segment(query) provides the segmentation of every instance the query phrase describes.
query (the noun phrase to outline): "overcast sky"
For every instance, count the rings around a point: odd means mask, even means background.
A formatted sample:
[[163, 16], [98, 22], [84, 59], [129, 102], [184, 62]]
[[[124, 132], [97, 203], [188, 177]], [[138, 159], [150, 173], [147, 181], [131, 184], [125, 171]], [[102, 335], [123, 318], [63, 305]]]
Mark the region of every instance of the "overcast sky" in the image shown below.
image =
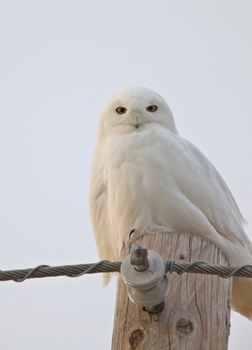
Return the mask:
[[[104, 102], [119, 89], [134, 85], [142, 85], [154, 89], [165, 97], [173, 111], [179, 132], [202, 150], [222, 174], [232, 191], [248, 223], [246, 230], [251, 237], [252, 229], [252, 121], [252, 62], [252, 3], [248, 0], [197, 0], [165, 1], [71, 0], [66, 1], [46, 0], [0, 0], [0, 160], [1, 164], [0, 181], [0, 269], [32, 267], [41, 264], [56, 265], [98, 261], [88, 210], [88, 177], [91, 158], [95, 143], [99, 112]], [[106, 288], [102, 288], [101, 275], [91, 275], [77, 279], [63, 278], [32, 280], [19, 284], [12, 282], [1, 283], [0, 322], [1, 331], [0, 348], [5, 350], [84, 349], [109, 349], [113, 324], [115, 281]], [[229, 349], [251, 350], [252, 345], [251, 322], [233, 312]]]

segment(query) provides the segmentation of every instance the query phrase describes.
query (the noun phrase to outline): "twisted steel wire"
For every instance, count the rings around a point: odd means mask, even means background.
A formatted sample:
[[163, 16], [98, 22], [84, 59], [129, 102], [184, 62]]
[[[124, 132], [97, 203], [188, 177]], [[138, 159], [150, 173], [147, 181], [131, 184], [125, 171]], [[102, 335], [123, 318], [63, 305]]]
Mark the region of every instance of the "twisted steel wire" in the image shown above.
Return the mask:
[[[114, 262], [103, 260], [96, 263], [56, 266], [40, 265], [33, 268], [12, 270], [0, 271], [0, 281], [9, 281], [22, 282], [28, 279], [63, 276], [72, 277], [79, 277], [85, 274], [115, 272], [120, 272], [121, 262]], [[166, 272], [175, 272], [179, 274], [186, 273], [195, 273], [217, 275], [224, 278], [229, 278], [234, 276], [245, 277], [252, 277], [252, 265], [245, 265], [238, 267], [233, 266], [215, 265], [208, 264], [207, 262], [199, 261], [190, 263], [186, 262], [176, 262], [175, 260], [167, 259], [164, 262]]]

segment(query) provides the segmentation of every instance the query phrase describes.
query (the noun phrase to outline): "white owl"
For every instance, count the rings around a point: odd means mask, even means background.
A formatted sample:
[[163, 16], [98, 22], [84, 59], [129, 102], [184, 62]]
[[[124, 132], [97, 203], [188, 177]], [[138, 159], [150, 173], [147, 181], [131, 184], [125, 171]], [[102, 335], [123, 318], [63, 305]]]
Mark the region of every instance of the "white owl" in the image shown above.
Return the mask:
[[[90, 190], [90, 207], [93, 226], [99, 253], [102, 259], [119, 260], [123, 241], [127, 240], [132, 229], [142, 234], [145, 230], [167, 231], [181, 233], [189, 233], [201, 236], [219, 246], [231, 265], [239, 265], [252, 263], [252, 245], [242, 227], [243, 219], [238, 207], [229, 189], [215, 168], [197, 148], [178, 134], [170, 108], [162, 97], [150, 89], [139, 87], [133, 87], [118, 93], [107, 103], [102, 111], [97, 142], [92, 164]], [[247, 317], [252, 319], [252, 280], [244, 278], [234, 278], [232, 302], [234, 309]]]

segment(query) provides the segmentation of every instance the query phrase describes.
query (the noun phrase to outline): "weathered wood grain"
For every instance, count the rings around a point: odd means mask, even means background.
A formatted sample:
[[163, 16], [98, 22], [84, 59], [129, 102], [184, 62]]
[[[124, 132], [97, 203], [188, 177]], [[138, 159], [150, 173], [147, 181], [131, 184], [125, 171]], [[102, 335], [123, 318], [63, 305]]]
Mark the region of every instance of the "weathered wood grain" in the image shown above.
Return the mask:
[[[211, 275], [189, 274], [178, 275], [174, 273], [168, 273], [170, 289], [165, 301], [165, 309], [159, 314], [150, 314], [144, 311], [138, 306], [132, 303], [128, 298], [126, 287], [119, 276], [112, 344], [112, 350], [159, 350], [163, 349], [182, 350], [227, 350], [230, 324], [230, 310], [231, 280]], [[145, 234], [136, 240], [142, 247], [154, 250], [164, 258], [169, 258], [191, 262], [196, 261], [205, 261], [215, 264], [223, 264], [227, 263], [219, 249], [211, 243], [203, 240], [199, 237], [195, 236], [167, 233], [156, 233], [154, 234]], [[122, 256], [129, 255], [129, 246], [122, 251]]]

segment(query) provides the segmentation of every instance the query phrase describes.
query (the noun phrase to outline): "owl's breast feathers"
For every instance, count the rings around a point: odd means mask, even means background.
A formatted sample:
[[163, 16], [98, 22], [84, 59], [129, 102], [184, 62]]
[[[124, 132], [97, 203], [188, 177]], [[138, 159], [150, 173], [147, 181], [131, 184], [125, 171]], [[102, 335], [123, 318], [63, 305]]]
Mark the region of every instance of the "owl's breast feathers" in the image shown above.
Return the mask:
[[154, 126], [143, 130], [121, 135], [112, 135], [103, 141], [97, 148], [97, 163], [96, 176], [99, 180], [96, 184], [96, 206], [96, 215], [102, 223], [103, 231], [106, 226], [107, 237], [110, 242], [118, 241], [119, 247], [128, 236], [129, 232], [133, 229], [143, 232], [148, 229], [164, 229], [168, 231], [183, 232], [198, 234], [225, 247], [223, 236], [242, 245], [251, 245], [242, 228], [242, 218], [238, 208], [229, 190], [216, 170], [198, 149], [179, 136], [160, 126]]

